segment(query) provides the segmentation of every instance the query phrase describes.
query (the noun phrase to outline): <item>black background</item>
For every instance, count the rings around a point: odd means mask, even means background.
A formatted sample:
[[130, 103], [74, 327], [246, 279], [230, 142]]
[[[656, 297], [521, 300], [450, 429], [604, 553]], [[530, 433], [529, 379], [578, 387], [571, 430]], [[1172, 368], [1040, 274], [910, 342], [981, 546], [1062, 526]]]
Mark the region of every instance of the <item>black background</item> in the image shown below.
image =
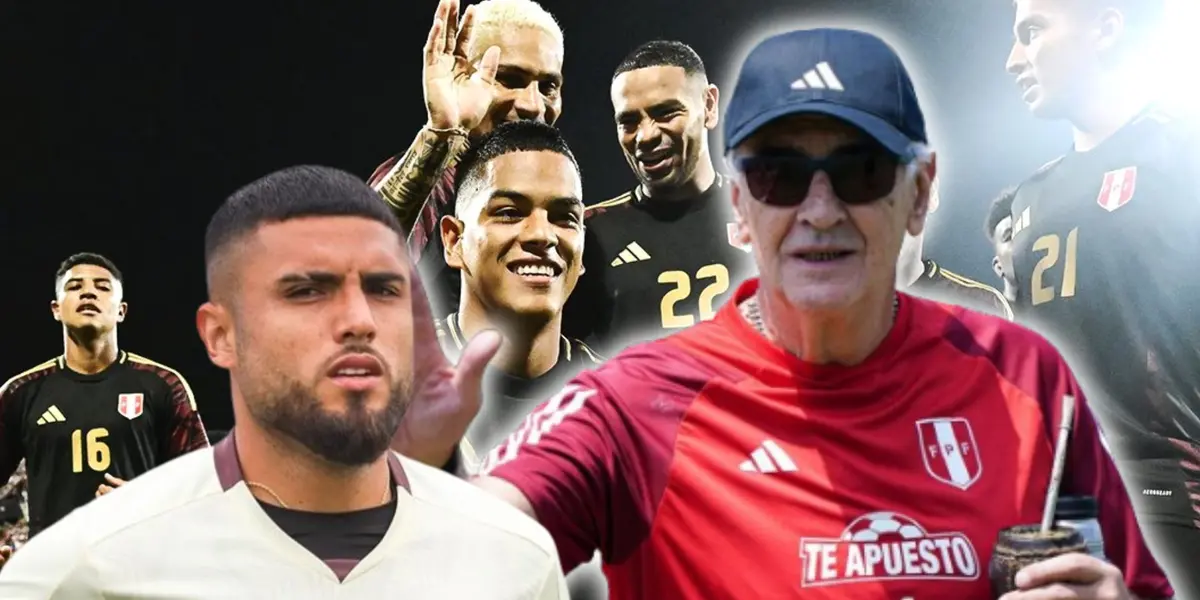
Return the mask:
[[[235, 189], [273, 170], [301, 163], [334, 165], [366, 177], [381, 160], [404, 149], [425, 118], [421, 90], [421, 50], [436, 4], [434, 0], [343, 2], [183, 2], [7, 3], [0, 10], [0, 148], [0, 255], [3, 259], [1, 380], [62, 352], [61, 330], [50, 316], [54, 269], [71, 252], [94, 251], [110, 256], [125, 273], [130, 314], [120, 333], [121, 346], [176, 368], [189, 378], [208, 426], [225, 429], [231, 422], [227, 377], [208, 362], [195, 330], [195, 310], [204, 299], [202, 235], [211, 212]], [[981, 225], [987, 203], [1002, 186], [1014, 183], [1070, 145], [1065, 127], [1029, 117], [1003, 64], [1011, 41], [1011, 3], [1006, 0], [842, 0], [823, 2], [752, 0], [547, 0], [542, 4], [558, 18], [566, 34], [564, 113], [559, 122], [582, 165], [587, 201], [601, 201], [630, 187], [632, 180], [615, 141], [608, 90], [612, 70], [633, 46], [658, 37], [691, 43], [707, 62], [712, 81], [727, 89], [733, 67], [754, 39], [768, 32], [820, 25], [860, 26], [881, 34], [900, 50], [915, 77], [941, 164], [942, 208], [934, 217], [926, 252], [953, 270], [994, 283]]]

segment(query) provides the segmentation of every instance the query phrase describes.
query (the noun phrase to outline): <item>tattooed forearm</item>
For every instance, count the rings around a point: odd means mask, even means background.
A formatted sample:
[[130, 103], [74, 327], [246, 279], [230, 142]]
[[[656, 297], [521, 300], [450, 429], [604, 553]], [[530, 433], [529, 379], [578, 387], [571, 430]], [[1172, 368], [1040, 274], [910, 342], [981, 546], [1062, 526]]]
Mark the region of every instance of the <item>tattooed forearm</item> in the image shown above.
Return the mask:
[[465, 132], [458, 130], [435, 130], [426, 127], [421, 129], [415, 140], [395, 166], [375, 184], [375, 188], [392, 208], [406, 231], [411, 231], [430, 192], [445, 170], [456, 163], [468, 146], [468, 140]]

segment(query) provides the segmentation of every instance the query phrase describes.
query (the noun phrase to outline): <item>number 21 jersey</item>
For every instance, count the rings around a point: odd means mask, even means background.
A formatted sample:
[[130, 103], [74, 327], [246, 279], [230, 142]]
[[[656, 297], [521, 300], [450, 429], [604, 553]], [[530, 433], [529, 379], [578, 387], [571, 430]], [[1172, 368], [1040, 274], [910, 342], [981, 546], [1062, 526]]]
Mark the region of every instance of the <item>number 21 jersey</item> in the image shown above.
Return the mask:
[[1022, 299], [1016, 314], [1058, 346], [1075, 369], [1104, 419], [1108, 439], [1127, 460], [1171, 457], [1172, 440], [1200, 440], [1200, 311], [1196, 307], [1200, 286], [1200, 166], [1196, 128], [1150, 108], [1097, 147], [1087, 152], [1072, 152], [1042, 168], [1019, 187], [1013, 203], [1014, 264]]

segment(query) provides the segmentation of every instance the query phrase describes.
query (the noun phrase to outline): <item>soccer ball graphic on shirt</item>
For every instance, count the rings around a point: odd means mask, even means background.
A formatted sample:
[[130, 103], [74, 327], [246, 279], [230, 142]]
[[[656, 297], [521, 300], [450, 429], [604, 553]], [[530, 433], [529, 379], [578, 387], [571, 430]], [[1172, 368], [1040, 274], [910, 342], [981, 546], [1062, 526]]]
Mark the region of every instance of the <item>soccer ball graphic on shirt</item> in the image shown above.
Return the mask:
[[980, 575], [980, 561], [970, 539], [962, 532], [945, 532], [931, 533], [913, 518], [892, 511], [875, 511], [854, 519], [844, 528], [840, 536], [827, 538], [807, 537], [800, 539], [800, 551], [804, 588], [870, 581], [905, 580], [977, 580]]
[[842, 539], [846, 541], [867, 542], [875, 542], [894, 534], [902, 539], [918, 539], [927, 535], [922, 527], [913, 520], [898, 514], [889, 512], [875, 512], [858, 518], [849, 524], [843, 534]]

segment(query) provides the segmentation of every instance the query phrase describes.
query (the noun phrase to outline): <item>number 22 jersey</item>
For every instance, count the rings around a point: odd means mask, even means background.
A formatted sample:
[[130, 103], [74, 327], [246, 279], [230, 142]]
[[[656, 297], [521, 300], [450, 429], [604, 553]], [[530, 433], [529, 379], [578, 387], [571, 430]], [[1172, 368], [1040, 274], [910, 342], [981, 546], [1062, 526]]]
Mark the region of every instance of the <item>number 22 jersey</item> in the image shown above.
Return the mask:
[[645, 198], [639, 187], [616, 198], [587, 207], [583, 265], [586, 269], [564, 309], [564, 334], [590, 342], [602, 355], [610, 356], [632, 343], [654, 339], [713, 317], [717, 309], [744, 278], [753, 272], [753, 258], [747, 249], [734, 244], [731, 231], [736, 219], [728, 196], [731, 182], [719, 174], [709, 188], [694, 198], [678, 200], [656, 200]]
[[1046, 166], [1019, 187], [1013, 202], [1013, 261], [1021, 292], [1021, 304], [1015, 311], [1023, 322], [1049, 337], [1073, 365], [1102, 418], [1108, 440], [1121, 459], [1155, 459], [1172, 457], [1179, 445], [1200, 441], [1200, 269], [1200, 138], [1197, 128], [1151, 107], [1090, 152], [1071, 152]]
[[176, 371], [122, 350], [116, 362], [97, 374], [81, 374], [67, 368], [63, 357], [48, 361], [9, 380], [0, 390], [0, 477], [7, 478], [25, 458], [29, 485], [30, 536], [36, 534], [92, 499], [107, 473], [127, 481], [185, 452], [208, 446], [207, 438], [188, 384]]

